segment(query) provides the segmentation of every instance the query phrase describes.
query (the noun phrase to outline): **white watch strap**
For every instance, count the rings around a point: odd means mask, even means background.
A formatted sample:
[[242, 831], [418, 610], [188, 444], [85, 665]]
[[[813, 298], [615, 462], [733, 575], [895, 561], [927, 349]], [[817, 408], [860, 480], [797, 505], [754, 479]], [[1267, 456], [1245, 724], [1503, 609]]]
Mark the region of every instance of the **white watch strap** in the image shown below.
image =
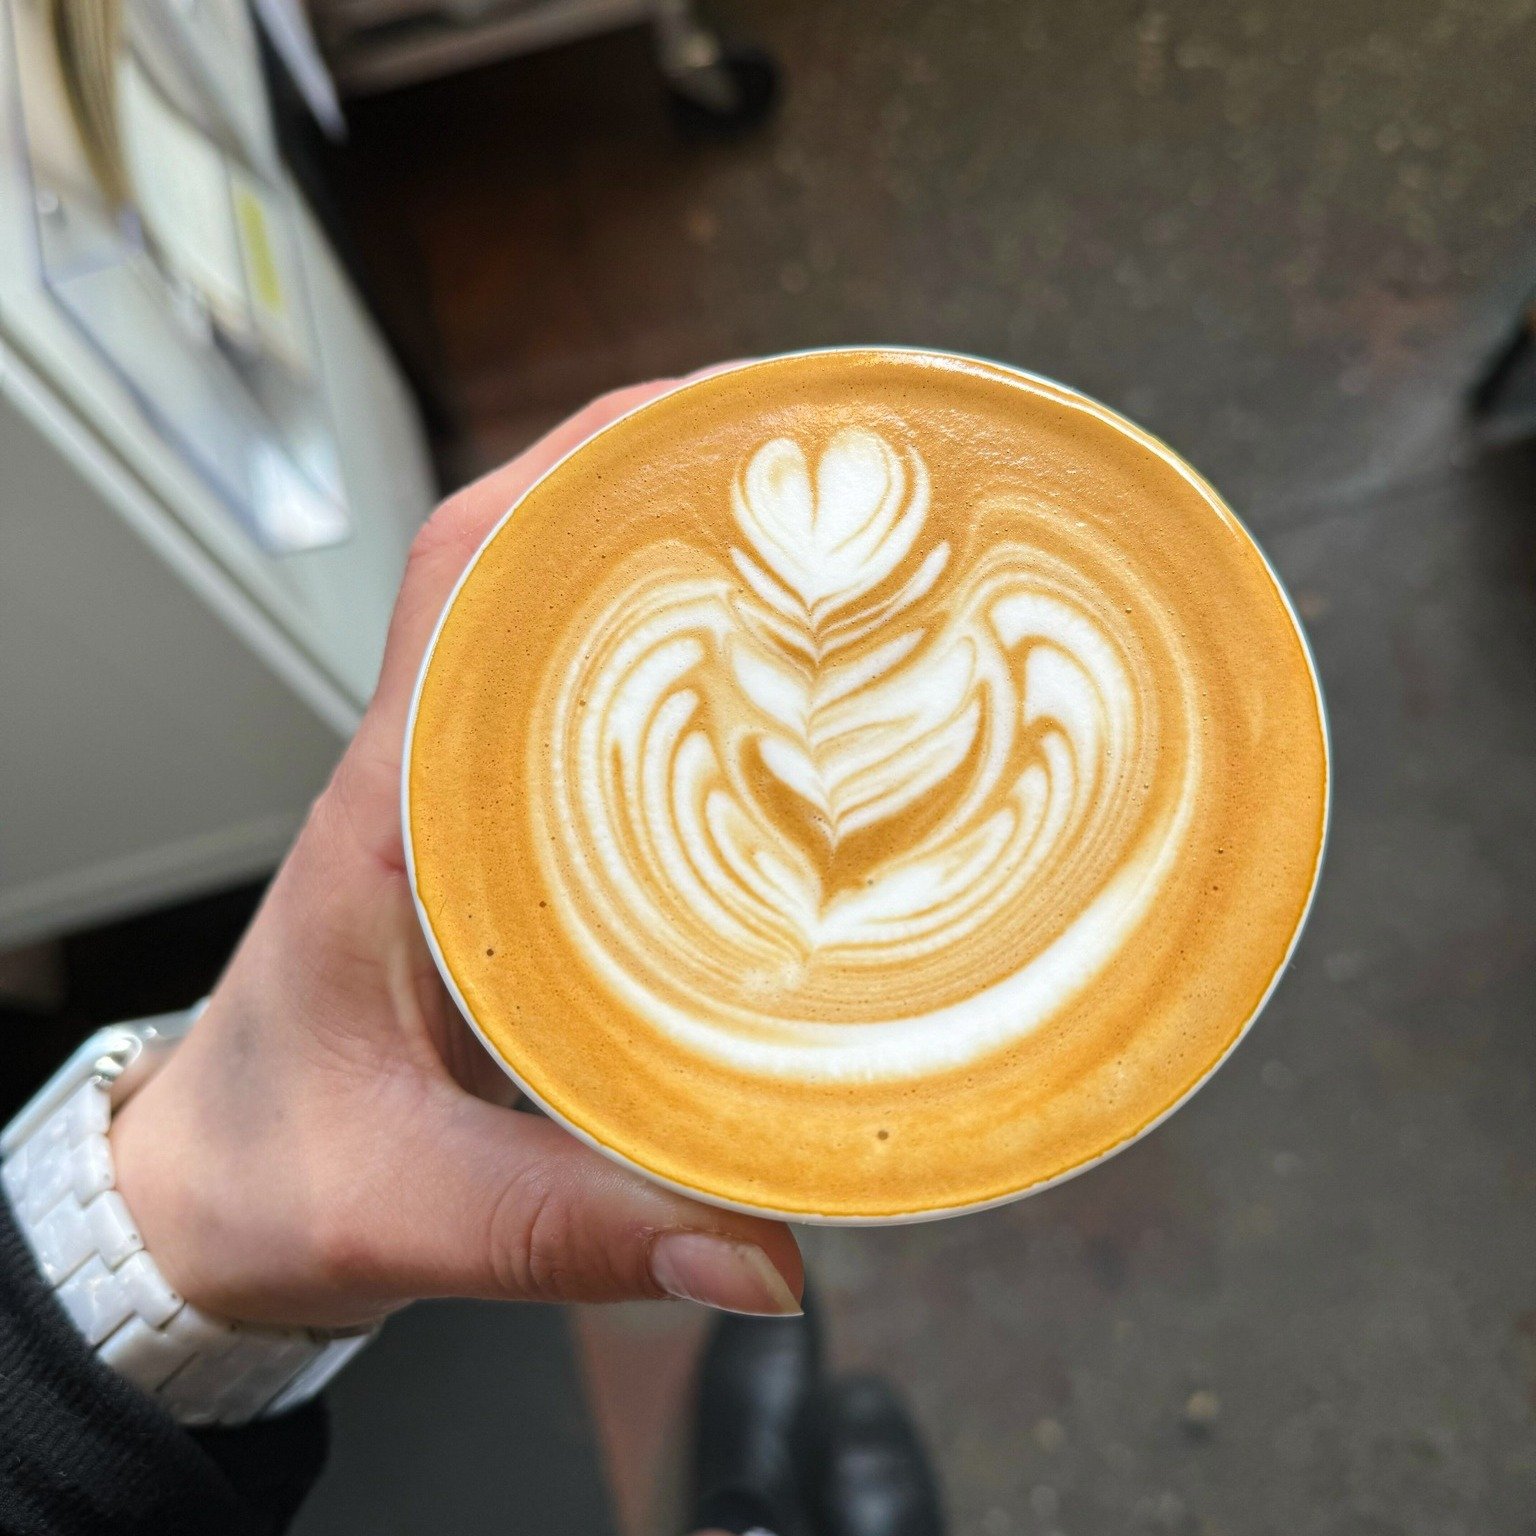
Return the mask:
[[338, 1334], [302, 1329], [263, 1328], [214, 1318], [184, 1300], [169, 1285], [150, 1256], [116, 1184], [108, 1130], [112, 1110], [106, 1077], [93, 1072], [58, 1103], [57, 1079], [49, 1087], [56, 1102], [45, 1116], [16, 1121], [6, 1134], [0, 1178], [42, 1274], [87, 1343], [108, 1366], [155, 1397], [182, 1423], [235, 1425], [289, 1410], [317, 1394], [377, 1330]]

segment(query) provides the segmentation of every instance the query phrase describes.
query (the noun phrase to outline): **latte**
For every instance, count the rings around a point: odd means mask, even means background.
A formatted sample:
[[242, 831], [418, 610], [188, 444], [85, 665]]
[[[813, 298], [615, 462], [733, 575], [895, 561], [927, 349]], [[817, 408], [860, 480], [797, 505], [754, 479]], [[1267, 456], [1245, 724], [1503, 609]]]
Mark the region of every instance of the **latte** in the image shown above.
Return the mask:
[[606, 1151], [705, 1198], [814, 1219], [898, 1219], [970, 1209], [1065, 1175], [1133, 1138], [1186, 1096], [1228, 1052], [1262, 1004], [1289, 954], [1316, 882], [1329, 776], [1317, 683], [1294, 617], [1263, 556], [1213, 491], [1169, 450], [1112, 412], [1057, 386], [989, 364], [922, 352], [851, 350], [771, 359], [693, 383], [610, 426], [536, 484], [488, 540], [449, 606], [422, 674], [407, 755], [406, 833], [419, 909], [446, 981], [489, 1046], [539, 1102]]

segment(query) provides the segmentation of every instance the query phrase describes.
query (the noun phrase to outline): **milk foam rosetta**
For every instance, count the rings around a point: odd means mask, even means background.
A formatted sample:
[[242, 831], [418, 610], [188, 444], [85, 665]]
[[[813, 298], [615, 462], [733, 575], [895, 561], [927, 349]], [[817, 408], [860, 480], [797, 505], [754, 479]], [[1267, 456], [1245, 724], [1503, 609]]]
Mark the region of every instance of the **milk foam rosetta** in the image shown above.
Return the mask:
[[1306, 910], [1320, 854], [1328, 775], [1317, 690], [1294, 619], [1257, 549], [1207, 486], [1163, 446], [1080, 395], [988, 365], [928, 354], [854, 350], [769, 361], [691, 385], [602, 432], [530, 492], [478, 557], [440, 630], [419, 694], [409, 754], [407, 823], [418, 902], [445, 974], [488, 1043], [542, 1102], [608, 1150], [706, 1197], [791, 1213], [854, 1219], [938, 1213], [1018, 1193], [1118, 1146], [1177, 1102], [1230, 1048], [1271, 987]]
[[[1200, 751], [1193, 705], [1166, 622], [1154, 611], [1138, 616], [1086, 576], [1113, 563], [1103, 548], [1074, 563], [1008, 537], [1012, 506], [965, 508], [972, 535], [964, 553], [929, 528], [935, 486], [916, 443], [849, 426], [816, 445], [777, 436], [754, 450], [728, 487], [733, 540], [723, 560], [686, 549], [646, 549], [620, 567], [573, 624], [545, 679], [537, 736], [550, 742], [548, 768], [531, 783], [551, 885], [587, 959], [623, 1001], [684, 1045], [753, 1072], [815, 1077], [897, 1077], [958, 1065], [1038, 1027], [1104, 965], [1147, 913], [1187, 827]], [[1154, 671], [1173, 678], [1160, 701]]]

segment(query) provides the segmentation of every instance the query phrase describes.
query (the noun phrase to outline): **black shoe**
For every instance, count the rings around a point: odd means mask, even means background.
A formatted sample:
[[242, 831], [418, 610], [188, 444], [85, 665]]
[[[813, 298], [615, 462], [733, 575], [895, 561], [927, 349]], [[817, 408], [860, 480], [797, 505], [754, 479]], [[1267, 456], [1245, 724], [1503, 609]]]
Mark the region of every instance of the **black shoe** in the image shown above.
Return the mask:
[[802, 1464], [811, 1519], [818, 1536], [943, 1536], [944, 1525], [936, 1479], [914, 1426], [890, 1387], [876, 1377], [856, 1377], [832, 1384], [819, 1393], [806, 1417]]
[[702, 1358], [696, 1424], [695, 1465], [695, 1507], [693, 1528], [718, 1528], [738, 1532], [760, 1527], [778, 1536], [810, 1536], [796, 1461], [804, 1412], [819, 1382], [821, 1367], [820, 1331], [807, 1299], [804, 1317], [770, 1318], [725, 1315], [718, 1319]]

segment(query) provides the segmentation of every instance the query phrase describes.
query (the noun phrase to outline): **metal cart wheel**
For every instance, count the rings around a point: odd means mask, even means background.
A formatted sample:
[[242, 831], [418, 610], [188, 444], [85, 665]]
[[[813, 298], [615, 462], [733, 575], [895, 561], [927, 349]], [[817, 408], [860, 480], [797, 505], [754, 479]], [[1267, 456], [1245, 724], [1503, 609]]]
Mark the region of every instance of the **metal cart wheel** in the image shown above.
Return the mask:
[[676, 120], [685, 132], [702, 135], [727, 136], [744, 132], [763, 122], [771, 113], [779, 95], [779, 69], [772, 56], [760, 48], [727, 42], [699, 20], [691, 0], [656, 0], [653, 20], [658, 61]]
[[620, 27], [649, 23], [654, 40], [655, 54], [678, 125], [686, 133], [717, 137], [739, 134], [763, 122], [778, 98], [780, 72], [773, 58], [762, 49], [728, 42], [698, 17], [694, 0], [308, 0], [341, 90], [352, 96], [376, 92]]

